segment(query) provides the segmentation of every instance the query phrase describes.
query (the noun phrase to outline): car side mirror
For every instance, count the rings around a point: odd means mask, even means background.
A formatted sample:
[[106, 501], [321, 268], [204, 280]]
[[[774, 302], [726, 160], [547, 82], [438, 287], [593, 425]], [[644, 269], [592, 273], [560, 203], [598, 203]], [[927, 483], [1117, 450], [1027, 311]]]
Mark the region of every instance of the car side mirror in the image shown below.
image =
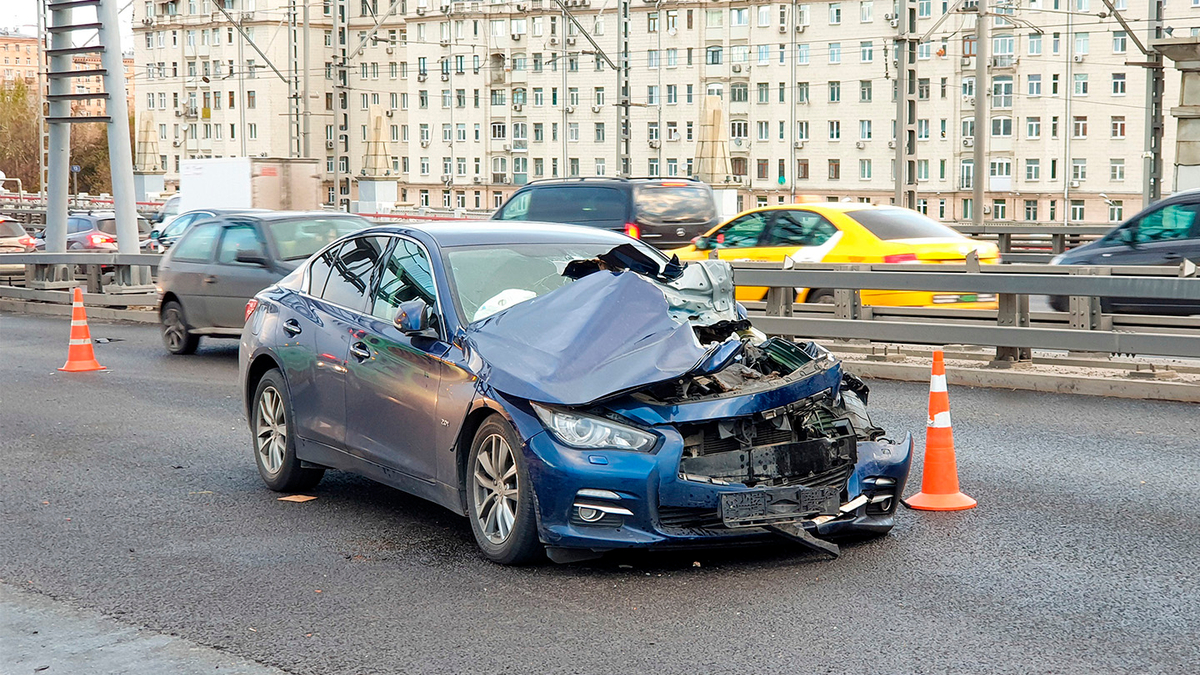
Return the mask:
[[693, 244], [697, 250], [706, 250], [710, 248], [710, 243], [708, 237], [704, 236], [698, 236], [693, 239]]
[[1133, 227], [1126, 227], [1121, 230], [1119, 237], [1121, 242], [1133, 248], [1137, 248], [1137, 230]]
[[161, 233], [159, 229], [154, 229], [149, 233], [148, 238], [154, 240], [161, 238]]
[[259, 250], [251, 249], [245, 250], [238, 250], [236, 254], [235, 260], [240, 263], [252, 264], [267, 267], [269, 262], [263, 253]]
[[435, 336], [431, 330], [433, 322], [433, 310], [422, 298], [399, 303], [394, 321], [395, 327], [402, 333], [409, 336], [423, 335], [431, 337]]

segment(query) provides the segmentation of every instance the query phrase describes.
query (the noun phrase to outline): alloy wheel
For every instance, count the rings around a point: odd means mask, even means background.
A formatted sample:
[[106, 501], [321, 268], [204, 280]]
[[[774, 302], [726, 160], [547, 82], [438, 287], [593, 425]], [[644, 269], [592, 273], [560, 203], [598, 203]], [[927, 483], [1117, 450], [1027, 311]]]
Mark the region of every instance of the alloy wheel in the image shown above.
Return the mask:
[[516, 522], [519, 497], [519, 483], [516, 459], [508, 442], [499, 434], [494, 433], [484, 439], [476, 455], [473, 473], [474, 478], [473, 489], [474, 513], [484, 537], [496, 544], [501, 544], [508, 539]]
[[268, 387], [263, 390], [258, 402], [255, 425], [257, 450], [261, 464], [269, 474], [278, 473], [283, 465], [287, 444], [287, 430], [282, 397], [274, 387]]
[[172, 307], [165, 310], [163, 318], [164, 334], [168, 348], [174, 351], [181, 349], [186, 339], [187, 333], [180, 310]]

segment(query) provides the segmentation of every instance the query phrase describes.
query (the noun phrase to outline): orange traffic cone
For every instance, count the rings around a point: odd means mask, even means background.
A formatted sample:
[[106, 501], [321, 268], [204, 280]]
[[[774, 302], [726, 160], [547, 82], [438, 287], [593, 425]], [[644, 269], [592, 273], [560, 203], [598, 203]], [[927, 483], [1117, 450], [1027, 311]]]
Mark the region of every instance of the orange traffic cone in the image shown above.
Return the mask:
[[84, 309], [82, 291], [77, 286], [74, 290], [73, 306], [68, 357], [66, 364], [58, 370], [69, 372], [83, 372], [105, 370], [95, 359], [92, 343]]
[[976, 501], [960, 491], [957, 472], [944, 363], [943, 351], [939, 349], [934, 351], [929, 401], [929, 418], [927, 424], [926, 444], [921, 492], [903, 501], [908, 507], [915, 509], [937, 511], [953, 511], [970, 509], [976, 506]]

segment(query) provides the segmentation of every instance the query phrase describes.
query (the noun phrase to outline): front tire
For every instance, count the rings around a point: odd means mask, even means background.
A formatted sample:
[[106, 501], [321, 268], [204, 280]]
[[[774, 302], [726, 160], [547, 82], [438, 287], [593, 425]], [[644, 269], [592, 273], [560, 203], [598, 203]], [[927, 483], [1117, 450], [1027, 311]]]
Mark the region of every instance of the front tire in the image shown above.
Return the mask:
[[162, 335], [164, 346], [168, 352], [174, 355], [189, 355], [195, 352], [199, 343], [199, 336], [190, 333], [186, 321], [182, 306], [179, 302], [172, 300], [163, 304], [160, 316], [162, 327]]
[[296, 455], [290, 402], [282, 373], [276, 368], [265, 373], [258, 384], [250, 413], [255, 461], [264, 483], [272, 490], [283, 492], [295, 492], [308, 489], [318, 484], [323, 477], [324, 469], [304, 468]]
[[538, 538], [532, 486], [521, 450], [522, 444], [512, 427], [500, 416], [494, 414], [480, 426], [473, 440], [467, 464], [468, 472], [466, 478], [471, 526], [478, 546], [487, 558], [499, 564], [516, 565], [532, 562], [545, 551]]
[[810, 292], [806, 299], [806, 303], [819, 304], [826, 304], [831, 305], [835, 303], [835, 298], [833, 290], [823, 289], [818, 289]]

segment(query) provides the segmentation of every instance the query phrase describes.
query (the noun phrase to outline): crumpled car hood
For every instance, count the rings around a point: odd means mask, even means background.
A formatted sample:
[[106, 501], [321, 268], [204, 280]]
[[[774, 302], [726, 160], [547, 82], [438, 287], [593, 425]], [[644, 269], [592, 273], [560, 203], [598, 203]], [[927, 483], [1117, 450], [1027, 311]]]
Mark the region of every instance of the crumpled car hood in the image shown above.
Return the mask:
[[[707, 288], [688, 288], [687, 275], [667, 285], [633, 272], [598, 271], [545, 295], [515, 305], [467, 327], [464, 339], [483, 362], [478, 374], [498, 392], [538, 402], [575, 407], [642, 386], [679, 378], [695, 368], [707, 353], [695, 336], [690, 318], [701, 325], [717, 320], [737, 318], [731, 283], [714, 282], [720, 271], [693, 264], [696, 283]], [[667, 295], [678, 295], [683, 307], [668, 302]]]

